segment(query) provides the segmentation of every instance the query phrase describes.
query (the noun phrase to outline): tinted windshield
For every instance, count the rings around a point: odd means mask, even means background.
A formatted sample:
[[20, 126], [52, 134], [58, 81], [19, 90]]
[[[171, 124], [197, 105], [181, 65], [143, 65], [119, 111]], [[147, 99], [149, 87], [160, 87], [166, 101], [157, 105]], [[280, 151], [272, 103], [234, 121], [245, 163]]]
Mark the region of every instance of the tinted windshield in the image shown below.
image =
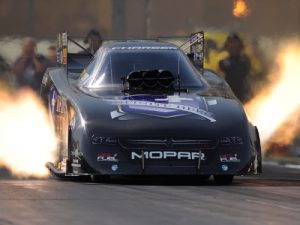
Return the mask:
[[80, 84], [90, 88], [99, 88], [107, 86], [122, 85], [122, 80], [121, 78], [126, 76], [133, 71], [162, 70], [169, 70], [176, 78], [179, 73], [182, 87], [203, 87], [197, 71], [192, 67], [187, 58], [181, 51], [177, 50], [111, 50], [110, 52], [102, 53], [100, 52], [94, 59], [82, 74]]

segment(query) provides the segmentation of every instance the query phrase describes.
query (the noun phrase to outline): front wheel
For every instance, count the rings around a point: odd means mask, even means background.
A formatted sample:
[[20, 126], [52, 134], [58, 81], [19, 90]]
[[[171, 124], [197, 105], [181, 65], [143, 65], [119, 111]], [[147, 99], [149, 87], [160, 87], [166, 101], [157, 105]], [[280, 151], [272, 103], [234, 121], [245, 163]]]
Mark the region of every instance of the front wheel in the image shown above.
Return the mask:
[[198, 178], [200, 181], [205, 182], [209, 180], [210, 176], [211, 175], [199, 175]]
[[104, 182], [108, 182], [110, 180], [110, 176], [108, 175], [91, 175], [90, 177], [92, 182], [100, 183]]
[[232, 183], [233, 181], [234, 176], [232, 175], [214, 175], [214, 179], [216, 184], [219, 185], [227, 185]]

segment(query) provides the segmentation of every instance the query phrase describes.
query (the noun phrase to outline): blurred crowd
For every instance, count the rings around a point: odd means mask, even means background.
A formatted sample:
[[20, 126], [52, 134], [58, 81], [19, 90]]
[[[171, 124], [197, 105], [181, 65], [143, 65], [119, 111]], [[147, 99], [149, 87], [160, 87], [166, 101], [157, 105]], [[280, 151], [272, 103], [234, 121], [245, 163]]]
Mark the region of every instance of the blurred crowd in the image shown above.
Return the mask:
[[[57, 60], [56, 58], [57, 54], [56, 50], [56, 46], [50, 45], [47, 50], [47, 54], [43, 55], [38, 53], [37, 44], [36, 40], [31, 37], [24, 37], [21, 42], [21, 53], [14, 61], [10, 66], [0, 54], [0, 80], [4, 83], [8, 84], [12, 87], [17, 88], [29, 87], [37, 93], [39, 93], [40, 88], [43, 76], [47, 68], [55, 67], [57, 64]], [[80, 53], [84, 54], [89, 53], [94, 54], [102, 44], [102, 38], [100, 32], [94, 30], [90, 30], [87, 34], [83, 42], [87, 45], [86, 50], [82, 50]]]
[[[258, 44], [257, 40], [248, 41], [246, 45], [240, 35], [236, 33], [229, 33], [225, 37], [223, 33], [223, 40], [216, 35], [208, 35], [205, 40], [205, 54], [204, 67], [215, 72], [224, 77], [231, 87], [236, 96], [237, 96], [243, 104], [253, 97], [253, 86], [260, 86], [264, 81], [268, 70], [265, 57]], [[56, 48], [53, 44], [48, 47], [46, 55], [39, 54], [36, 41], [30, 37], [25, 37], [21, 43], [21, 53], [10, 66], [0, 54], [0, 74], [2, 80], [12, 80], [6, 74], [14, 74], [13, 85], [18, 88], [25, 87], [29, 87], [38, 92], [40, 87], [43, 75], [47, 68], [56, 66]], [[83, 41], [86, 46], [86, 50], [82, 49], [81, 54], [88, 53], [94, 54], [102, 44], [103, 40], [99, 31], [92, 29], [87, 34]]]
[[45, 56], [38, 53], [37, 45], [36, 40], [30, 37], [25, 37], [27, 38], [22, 39], [21, 46], [21, 54], [15, 59], [13, 63], [9, 65], [1, 55], [0, 58], [0, 71], [1, 81], [8, 84], [12, 87], [18, 88], [25, 87], [29, 87], [37, 92], [39, 91], [40, 86], [42, 79], [44, 73], [47, 68], [52, 67], [56, 65], [56, 47], [51, 45], [48, 48], [48, 54]]
[[205, 46], [204, 67], [207, 69], [212, 70], [223, 77], [227, 81], [235, 95], [237, 96], [242, 103], [245, 103], [251, 99], [254, 95], [256, 90], [258, 90], [267, 81], [268, 67], [267, 58], [264, 53], [260, 48], [257, 39], [248, 40], [246, 45], [238, 33], [231, 33], [221, 40], [217, 35], [206, 38], [205, 42]]

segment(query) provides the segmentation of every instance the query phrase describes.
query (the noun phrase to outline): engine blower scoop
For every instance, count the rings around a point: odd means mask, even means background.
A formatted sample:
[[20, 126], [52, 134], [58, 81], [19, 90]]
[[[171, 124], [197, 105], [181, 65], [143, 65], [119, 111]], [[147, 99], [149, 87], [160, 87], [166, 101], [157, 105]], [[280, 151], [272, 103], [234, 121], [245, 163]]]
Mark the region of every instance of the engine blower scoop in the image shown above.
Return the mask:
[[160, 91], [158, 90], [164, 91], [168, 91], [173, 89], [173, 82], [175, 79], [173, 75], [170, 71], [166, 70], [149, 70], [145, 71], [134, 71], [128, 74], [128, 75], [122, 80], [128, 84], [128, 89], [131, 91], [137, 91], [147, 90]]

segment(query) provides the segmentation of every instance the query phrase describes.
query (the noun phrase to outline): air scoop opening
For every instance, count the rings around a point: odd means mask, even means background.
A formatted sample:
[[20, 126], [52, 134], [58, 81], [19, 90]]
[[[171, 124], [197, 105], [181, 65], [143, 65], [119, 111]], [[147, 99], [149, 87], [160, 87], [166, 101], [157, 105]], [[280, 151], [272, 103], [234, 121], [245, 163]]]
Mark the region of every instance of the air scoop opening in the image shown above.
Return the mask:
[[159, 90], [163, 91], [174, 90], [174, 84], [175, 78], [171, 72], [167, 70], [144, 70], [142, 71], [134, 71], [130, 72], [127, 76], [122, 78], [124, 84], [124, 88], [126, 88], [130, 91], [153, 90]]

